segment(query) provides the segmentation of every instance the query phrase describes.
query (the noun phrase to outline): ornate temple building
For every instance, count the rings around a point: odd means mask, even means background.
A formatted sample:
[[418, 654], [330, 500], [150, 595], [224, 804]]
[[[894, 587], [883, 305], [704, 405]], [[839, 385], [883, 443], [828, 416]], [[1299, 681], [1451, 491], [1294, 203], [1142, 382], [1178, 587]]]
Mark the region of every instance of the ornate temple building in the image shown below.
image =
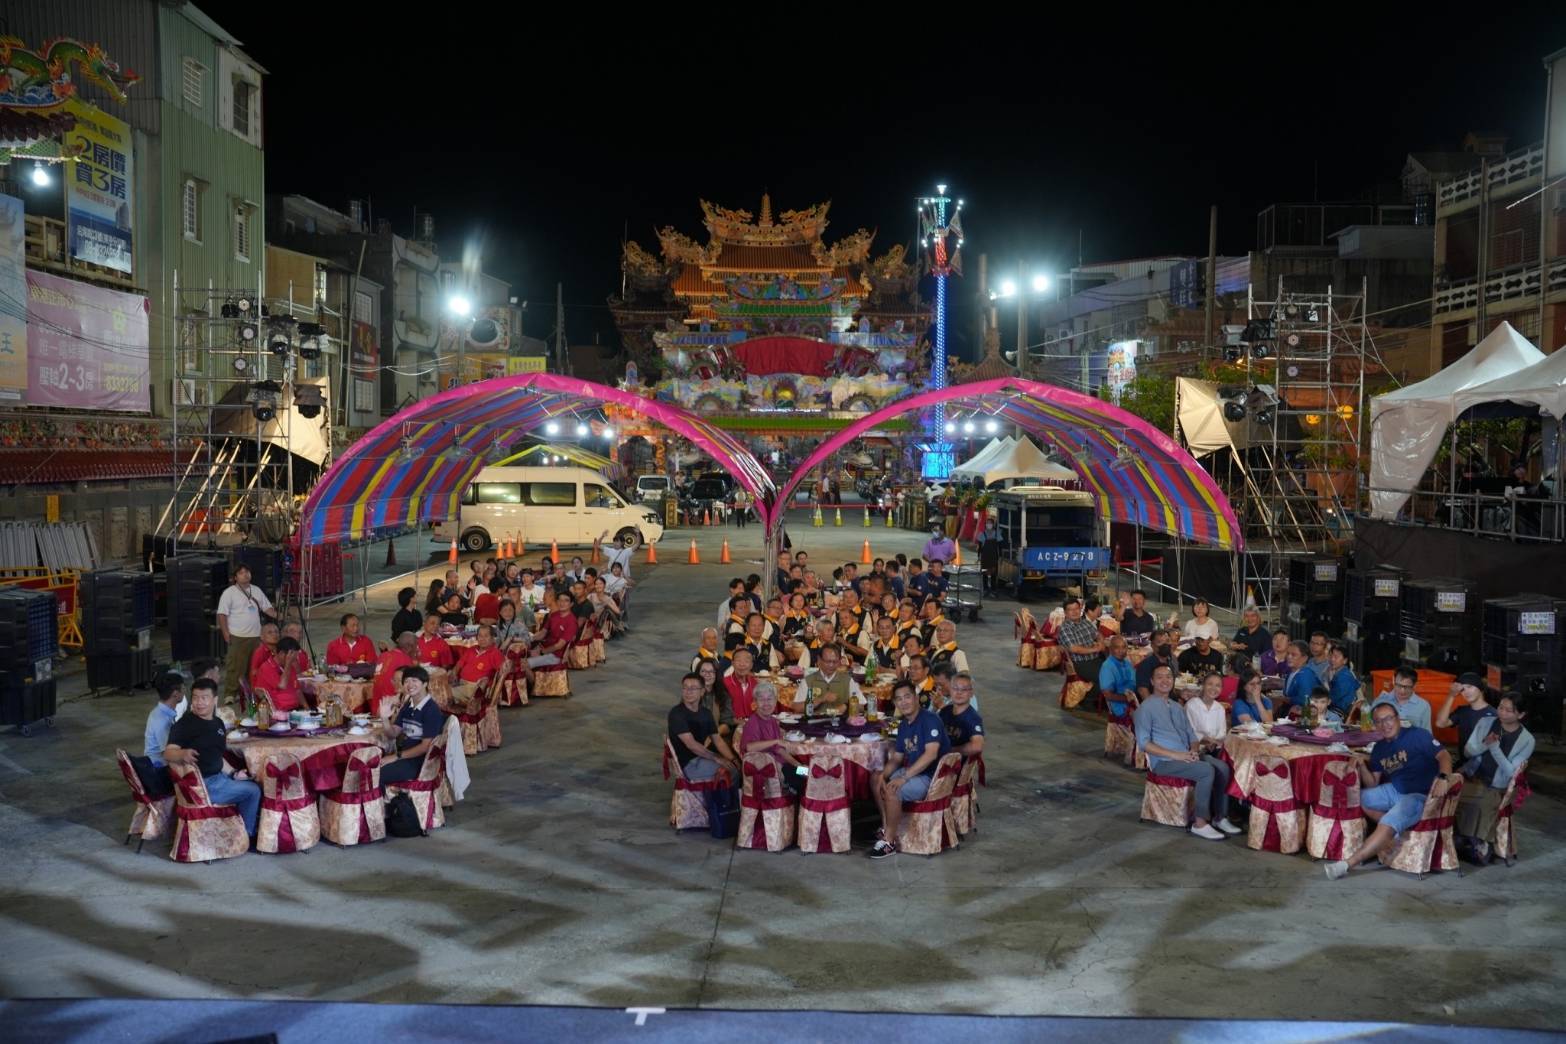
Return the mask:
[[774, 214], [769, 196], [763, 196], [758, 215], [701, 201], [708, 241], [700, 243], [668, 226], [659, 232], [656, 255], [631, 240], [623, 249], [624, 292], [608, 301], [633, 367], [627, 381], [639, 385], [652, 378], [654, 395], [704, 412], [785, 411], [816, 414], [825, 422], [831, 415], [867, 411], [910, 392], [925, 369], [930, 308], [918, 295], [919, 271], [898, 244], [877, 258], [870, 255], [875, 233], [863, 228], [829, 245], [825, 239], [829, 203]]

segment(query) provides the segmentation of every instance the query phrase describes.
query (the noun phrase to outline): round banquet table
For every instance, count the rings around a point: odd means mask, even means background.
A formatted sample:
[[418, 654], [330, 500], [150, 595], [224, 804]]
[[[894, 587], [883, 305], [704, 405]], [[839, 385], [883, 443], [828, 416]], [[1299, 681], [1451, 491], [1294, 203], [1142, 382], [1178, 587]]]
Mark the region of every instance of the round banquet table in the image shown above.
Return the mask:
[[1248, 800], [1255, 786], [1257, 757], [1266, 756], [1281, 757], [1288, 761], [1290, 769], [1289, 780], [1295, 799], [1308, 806], [1314, 804], [1319, 797], [1324, 767], [1331, 762], [1349, 760], [1348, 754], [1330, 753], [1325, 746], [1292, 742], [1282, 745], [1274, 745], [1263, 740], [1251, 739], [1231, 731], [1225, 739], [1223, 754], [1233, 769], [1228, 792], [1232, 798]]
[[854, 742], [843, 744], [831, 744], [822, 740], [808, 739], [802, 742], [785, 741], [785, 747], [797, 759], [807, 764], [813, 756], [825, 754], [841, 758], [846, 768], [845, 791], [850, 800], [872, 800], [871, 775], [882, 771], [893, 746], [892, 741], [881, 739], [871, 742]]
[[390, 750], [394, 742], [388, 730], [379, 723], [372, 725], [369, 733], [361, 736], [349, 735], [345, 731], [327, 735], [273, 737], [260, 733], [252, 733], [242, 738], [230, 734], [228, 742], [230, 762], [236, 754], [243, 759], [244, 766], [254, 780], [260, 781], [268, 757], [282, 753], [291, 754], [300, 760], [306, 785], [313, 793], [341, 788], [344, 767], [353, 751], [365, 746], [375, 746], [385, 750]]
[[321, 681], [314, 678], [300, 678], [300, 686], [303, 691], [314, 696], [318, 701], [328, 695], [335, 695], [341, 699], [346, 710], [350, 713], [366, 710], [373, 712], [373, 708], [369, 706], [373, 684], [372, 680], [331, 680]]

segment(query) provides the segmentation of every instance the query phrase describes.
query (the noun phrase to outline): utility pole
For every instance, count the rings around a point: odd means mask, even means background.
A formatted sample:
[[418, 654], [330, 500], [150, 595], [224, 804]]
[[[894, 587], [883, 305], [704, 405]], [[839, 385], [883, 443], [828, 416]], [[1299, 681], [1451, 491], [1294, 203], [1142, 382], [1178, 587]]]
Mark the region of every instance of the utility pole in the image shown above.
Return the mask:
[[981, 253], [978, 259], [977, 300], [979, 304], [978, 313], [978, 339], [976, 343], [980, 346], [980, 355], [982, 356], [993, 314], [993, 304], [989, 294], [987, 263], [987, 254]]
[[1024, 379], [1030, 379], [1030, 368], [1028, 354], [1027, 311], [1027, 296], [1030, 286], [1026, 280], [1025, 263], [1019, 259], [1017, 270], [1017, 296], [1018, 310], [1017, 317], [1018, 373]]
[[1210, 209], [1208, 254], [1206, 263], [1205, 280], [1205, 311], [1204, 336], [1201, 351], [1202, 360], [1206, 362], [1211, 349], [1215, 347], [1216, 334], [1214, 328], [1216, 289], [1216, 251], [1218, 210], [1216, 205], [1212, 205]]
[[563, 284], [557, 282], [555, 342], [557, 372], [563, 375], [567, 374], [567, 355], [565, 343], [565, 332], [563, 302]]

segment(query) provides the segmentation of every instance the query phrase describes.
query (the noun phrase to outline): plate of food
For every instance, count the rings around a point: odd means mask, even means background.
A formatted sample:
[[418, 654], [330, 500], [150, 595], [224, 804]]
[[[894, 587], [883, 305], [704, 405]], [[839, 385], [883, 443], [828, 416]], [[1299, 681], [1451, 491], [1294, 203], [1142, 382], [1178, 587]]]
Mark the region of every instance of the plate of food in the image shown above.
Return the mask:
[[239, 725], [246, 728], [252, 728], [256, 726], [258, 722], [253, 718], [247, 717], [240, 720]]
[[291, 727], [289, 723], [285, 721], [281, 721], [272, 724], [268, 731], [275, 732], [285, 732], [290, 731]]
[[784, 738], [791, 742], [802, 742], [806, 740], [806, 736], [803, 732], [795, 731], [791, 731], [785, 734]]
[[312, 718], [307, 718], [299, 722], [298, 728], [305, 731], [313, 731], [318, 729], [322, 726], [320, 721]]

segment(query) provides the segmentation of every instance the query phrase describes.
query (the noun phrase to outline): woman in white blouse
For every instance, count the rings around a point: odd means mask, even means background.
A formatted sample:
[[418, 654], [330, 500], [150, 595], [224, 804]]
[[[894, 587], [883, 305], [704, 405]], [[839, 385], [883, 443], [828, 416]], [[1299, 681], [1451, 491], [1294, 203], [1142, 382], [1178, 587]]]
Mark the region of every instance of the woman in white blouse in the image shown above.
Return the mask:
[[1202, 678], [1200, 697], [1188, 700], [1184, 706], [1193, 732], [1203, 748], [1221, 748], [1227, 730], [1227, 715], [1225, 706], [1218, 701], [1222, 680], [1218, 673], [1209, 673]]
[[1183, 633], [1186, 640], [1193, 640], [1200, 636], [1215, 640], [1219, 638], [1219, 627], [1216, 621], [1210, 617], [1210, 608], [1206, 600], [1197, 600], [1192, 606], [1193, 618], [1184, 625]]

